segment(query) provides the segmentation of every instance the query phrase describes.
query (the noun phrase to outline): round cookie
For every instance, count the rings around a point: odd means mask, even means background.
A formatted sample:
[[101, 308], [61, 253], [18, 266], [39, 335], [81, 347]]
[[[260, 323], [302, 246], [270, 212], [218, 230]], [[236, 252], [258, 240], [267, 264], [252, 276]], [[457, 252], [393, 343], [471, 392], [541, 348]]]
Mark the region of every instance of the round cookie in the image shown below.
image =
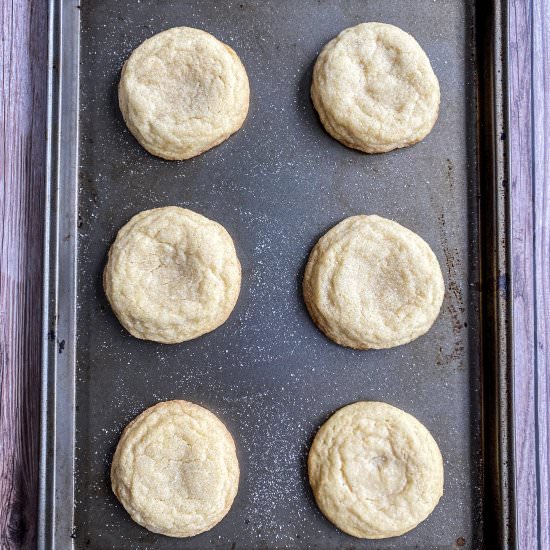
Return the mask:
[[318, 57], [314, 67], [311, 94], [314, 105], [327, 132], [346, 146], [368, 153], [380, 153], [411, 145], [423, 139], [431, 130], [437, 120], [440, 100], [439, 84], [424, 51], [412, 36], [395, 26], [381, 23], [363, 23], [345, 30], [327, 44]]
[[239, 468], [234, 441], [223, 423], [212, 413], [200, 406], [180, 399], [159, 403], [144, 411], [125, 428], [114, 454], [111, 470], [112, 490], [134, 521], [153, 532], [174, 537], [189, 537], [211, 529], [227, 514], [237, 493], [239, 481]]
[[311, 253], [304, 273], [303, 288], [305, 302], [312, 319], [325, 334], [338, 344], [356, 349], [387, 348], [407, 343], [427, 332], [437, 318], [444, 296], [444, 282], [438, 261], [428, 244], [416, 234], [393, 221], [373, 215], [361, 215], [347, 218], [328, 231], [317, 243]]
[[235, 305], [240, 291], [241, 269], [231, 237], [221, 225], [201, 215], [186, 209], [172, 206], [144, 211], [133, 217], [119, 232], [110, 250], [103, 277], [104, 289], [115, 314], [123, 326], [135, 337], [165, 343], [177, 343], [195, 338], [213, 330], [225, 322]]
[[245, 68], [234, 51], [209, 33], [189, 27], [177, 27], [161, 32], [148, 39], [135, 49], [123, 67], [119, 87], [119, 105], [128, 128], [142, 146], [152, 154], [170, 160], [179, 160], [191, 158], [221, 143], [241, 127], [247, 115], [249, 104], [249, 83]]
[[443, 493], [444, 474], [442, 457], [437, 444], [427, 429], [412, 416], [388, 404], [376, 402], [357, 402], [339, 410], [325, 422], [316, 435], [308, 455], [308, 476], [318, 506], [326, 517], [344, 532], [359, 538], [377, 539], [401, 535], [412, 529], [428, 517], [435, 507]]

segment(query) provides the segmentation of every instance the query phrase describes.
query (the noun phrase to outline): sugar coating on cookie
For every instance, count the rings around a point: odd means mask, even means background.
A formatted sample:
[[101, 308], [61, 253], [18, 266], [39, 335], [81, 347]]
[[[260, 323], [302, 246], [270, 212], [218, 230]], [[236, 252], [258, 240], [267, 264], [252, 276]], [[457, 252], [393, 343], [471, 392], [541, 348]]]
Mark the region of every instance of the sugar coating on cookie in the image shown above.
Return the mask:
[[421, 140], [430, 132], [438, 117], [440, 98], [439, 84], [425, 52], [412, 36], [395, 26], [381, 23], [364, 23], [345, 30], [327, 44], [318, 57], [314, 67], [311, 94], [314, 105], [326, 130], [336, 139], [347, 146], [368, 153], [380, 153], [411, 145]]
[[249, 83], [245, 68], [236, 53], [229, 47], [207, 32], [189, 27], [176, 27], [157, 34], [148, 39], [135, 49], [123, 67], [119, 87], [119, 104], [126, 124], [139, 143], [152, 154], [170, 160], [179, 160], [191, 158], [221, 143], [241, 127], [247, 115], [249, 104]]
[[361, 215], [347, 218], [326, 233], [313, 248], [306, 266], [303, 283], [304, 299], [310, 315], [319, 328], [336, 343], [356, 349], [385, 348], [401, 345], [411, 341], [428, 331], [439, 314], [444, 295], [444, 281], [437, 258], [427, 243], [416, 234], [395, 222], [375, 215]]
[[165, 343], [177, 343], [195, 338], [213, 330], [225, 322], [235, 305], [240, 291], [241, 269], [232, 238], [220, 224], [190, 210], [172, 206], [144, 211], [133, 217], [119, 232], [110, 250], [103, 277], [105, 292], [119, 321], [134, 337]]
[[174, 537], [189, 537], [211, 529], [227, 514], [237, 493], [239, 481], [239, 468], [234, 441], [223, 423], [211, 412], [198, 405], [180, 400], [159, 403], [144, 411], [125, 428], [114, 454], [111, 470], [112, 489], [134, 521], [151, 531]]
[[444, 474], [442, 457], [437, 444], [427, 429], [414, 417], [399, 409], [384, 403], [374, 402], [358, 402], [340, 409], [322, 426], [316, 435], [308, 455], [308, 476], [318, 506], [326, 517], [343, 531], [355, 537], [375, 539], [397, 536], [411, 530], [430, 515], [443, 493]]

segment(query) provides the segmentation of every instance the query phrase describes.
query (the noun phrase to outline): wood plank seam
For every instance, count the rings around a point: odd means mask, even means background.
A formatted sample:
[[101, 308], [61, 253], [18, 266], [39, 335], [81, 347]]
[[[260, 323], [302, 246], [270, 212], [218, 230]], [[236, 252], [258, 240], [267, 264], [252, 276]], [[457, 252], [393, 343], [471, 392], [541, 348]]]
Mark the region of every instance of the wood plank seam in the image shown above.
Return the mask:
[[550, 420], [550, 381], [548, 376], [550, 340], [550, 327], [548, 323], [550, 312], [550, 258], [549, 254], [550, 240], [550, 210], [549, 177], [550, 157], [549, 144], [545, 138], [550, 130], [550, 77], [548, 73], [548, 55], [550, 55], [550, 7], [547, 1], [538, 0], [533, 4], [532, 87], [533, 125], [533, 160], [534, 250], [533, 254], [535, 285], [535, 361], [536, 369], [535, 388], [536, 406], [535, 410], [538, 489], [538, 516], [539, 544], [542, 549], [550, 548], [550, 519], [548, 513], [550, 502], [550, 485], [549, 476], [550, 444], [548, 440]]

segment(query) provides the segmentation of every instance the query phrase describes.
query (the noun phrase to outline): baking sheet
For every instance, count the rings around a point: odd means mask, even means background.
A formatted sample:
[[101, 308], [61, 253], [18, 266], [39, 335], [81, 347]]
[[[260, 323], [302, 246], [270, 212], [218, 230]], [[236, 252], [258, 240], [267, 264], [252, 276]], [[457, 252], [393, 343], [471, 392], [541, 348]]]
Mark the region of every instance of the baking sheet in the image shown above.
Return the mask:
[[[78, 150], [75, 178], [60, 180], [51, 217], [77, 226], [65, 243], [76, 257], [56, 254], [53, 268], [75, 274], [73, 314], [64, 339], [62, 307], [49, 314], [47, 357], [56, 351], [57, 375], [65, 369], [74, 382], [48, 395], [50, 427], [54, 432], [64, 411], [70, 416], [62, 432], [76, 439], [57, 438], [56, 471], [64, 457], [69, 473], [51, 479], [52, 450], [46, 446], [44, 498], [70, 514], [70, 521], [45, 515], [40, 533], [58, 547], [105, 549], [132, 548], [266, 548], [477, 548], [491, 540], [483, 524], [502, 529], [503, 515], [487, 512], [482, 455], [490, 426], [506, 426], [506, 417], [482, 425], [484, 365], [492, 369], [495, 363], [482, 357], [485, 334], [481, 313], [486, 306], [479, 236], [485, 217], [503, 214], [480, 209], [480, 191], [497, 192], [480, 179], [479, 157], [488, 134], [478, 133], [478, 120], [485, 120], [477, 94], [479, 59], [476, 48], [480, 19], [473, 2], [446, 0], [387, 1], [381, 0], [120, 1], [97, 0], [76, 6], [61, 2], [72, 27], [80, 19], [76, 44], [79, 75], [71, 101], [78, 114], [73, 140]], [[424, 237], [438, 257], [444, 274], [447, 292], [440, 317], [428, 334], [407, 345], [387, 350], [361, 352], [343, 348], [326, 339], [310, 320], [301, 296], [301, 277], [311, 247], [322, 234], [345, 217], [361, 213], [376, 214], [395, 220]], [[108, 249], [120, 227], [141, 210], [168, 205], [187, 207], [223, 224], [233, 237], [243, 269], [242, 291], [234, 313], [220, 329], [195, 340], [172, 347], [133, 339], [117, 322], [102, 290], [101, 277]], [[308, 447], [319, 425], [341, 406], [362, 399], [385, 401], [414, 415], [428, 427], [441, 448], [445, 467], [445, 493], [431, 517], [405, 536], [380, 541], [364, 541], [342, 534], [319, 513], [307, 483], [306, 460]], [[241, 469], [241, 486], [230, 513], [213, 530], [190, 539], [173, 539], [150, 533], [131, 521], [110, 490], [109, 467], [122, 428], [144, 408], [165, 399], [187, 399], [209, 408], [223, 420], [236, 440]], [[250, 112], [242, 130], [211, 151], [188, 161], [170, 162], [148, 155], [128, 132], [117, 107], [117, 86], [123, 61], [145, 39], [162, 30], [181, 25], [203, 28], [235, 49], [247, 69], [251, 87]], [[390, 22], [413, 34], [427, 53], [441, 85], [441, 113], [432, 133], [419, 145], [381, 155], [367, 155], [345, 148], [324, 132], [309, 99], [312, 65], [324, 44], [345, 28], [365, 21]], [[58, 49], [68, 57], [66, 38], [58, 37]], [[72, 187], [77, 193], [65, 204], [63, 190]], [[68, 114], [57, 104], [61, 130]], [[74, 477], [70, 453], [64, 454], [64, 443], [74, 451]], [[52, 420], [51, 401], [56, 399], [57, 419]], [[495, 430], [496, 443], [502, 443], [502, 432]]]

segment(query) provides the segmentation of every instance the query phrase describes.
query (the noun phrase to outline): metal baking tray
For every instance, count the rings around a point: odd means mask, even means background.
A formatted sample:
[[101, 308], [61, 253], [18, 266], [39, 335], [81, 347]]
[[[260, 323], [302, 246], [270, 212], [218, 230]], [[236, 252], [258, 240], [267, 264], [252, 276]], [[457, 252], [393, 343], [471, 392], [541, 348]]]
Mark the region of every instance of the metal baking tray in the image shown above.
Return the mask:
[[[39, 548], [46, 549], [296, 549], [513, 548], [515, 544], [511, 418], [508, 179], [506, 129], [506, 2], [441, 0], [87, 0], [50, 0], [49, 163], [47, 189]], [[447, 294], [442, 311], [430, 333], [407, 345], [387, 350], [360, 352], [334, 345], [312, 324], [300, 295], [302, 273], [310, 248], [324, 232], [348, 215], [375, 213], [395, 220], [421, 235], [433, 248], [443, 268]], [[222, 223], [233, 236], [243, 268], [242, 292], [235, 310], [223, 327], [199, 339], [171, 347], [135, 339], [122, 329], [110, 309], [100, 283], [107, 252], [119, 228], [140, 210], [166, 205], [183, 205]], [[353, 539], [336, 529], [318, 511], [307, 483], [306, 454], [316, 429], [336, 408], [362, 399], [386, 401], [411, 413], [426, 425], [440, 445], [445, 465], [445, 493], [431, 517], [403, 537], [377, 541]], [[122, 428], [136, 415], [156, 401], [184, 398], [206, 406], [222, 418], [236, 439], [242, 474], [239, 492], [229, 515], [211, 531], [190, 539], [172, 539], [151, 533], [132, 522], [110, 490], [109, 465]], [[205, 29], [233, 47], [246, 65], [251, 85], [251, 108], [243, 129], [217, 148], [191, 160], [171, 163], [147, 154], [127, 131], [117, 105], [117, 85], [123, 62], [137, 45], [158, 31], [180, 24]], [[442, 99], [439, 119], [430, 135], [419, 145], [381, 155], [366, 155], [346, 148], [325, 134], [308, 96], [314, 60], [324, 44], [345, 28], [364, 21], [390, 22], [413, 34], [426, 51], [440, 80]]]

